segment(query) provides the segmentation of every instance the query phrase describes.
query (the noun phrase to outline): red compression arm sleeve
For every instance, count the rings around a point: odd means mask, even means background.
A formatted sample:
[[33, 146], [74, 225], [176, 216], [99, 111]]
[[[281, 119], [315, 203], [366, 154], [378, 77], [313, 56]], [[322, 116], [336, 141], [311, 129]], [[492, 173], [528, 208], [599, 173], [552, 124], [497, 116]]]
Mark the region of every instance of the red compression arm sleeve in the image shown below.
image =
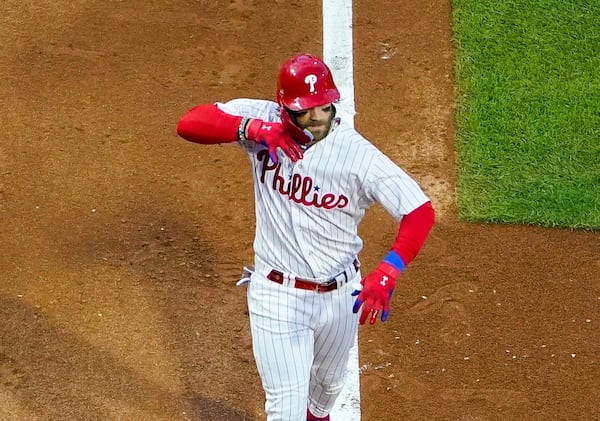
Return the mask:
[[433, 208], [431, 202], [427, 202], [403, 217], [400, 223], [398, 234], [392, 248], [401, 258], [406, 267], [411, 262], [421, 249], [433, 226], [435, 218], [435, 213]]
[[221, 110], [214, 104], [208, 105], [200, 105], [193, 108], [181, 117], [177, 125], [177, 131], [178, 135], [187, 140], [193, 142], [205, 144], [230, 143], [238, 140], [238, 129], [243, 117], [228, 114]]

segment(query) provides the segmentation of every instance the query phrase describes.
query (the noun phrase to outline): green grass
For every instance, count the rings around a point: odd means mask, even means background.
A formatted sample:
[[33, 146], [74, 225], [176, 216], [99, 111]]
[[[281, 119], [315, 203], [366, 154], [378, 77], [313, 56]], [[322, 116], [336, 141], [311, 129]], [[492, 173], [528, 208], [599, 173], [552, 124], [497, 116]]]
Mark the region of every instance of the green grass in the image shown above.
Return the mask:
[[456, 119], [457, 124], [458, 196], [459, 216], [462, 220], [590, 229], [600, 229], [600, 0], [453, 0], [453, 25], [455, 48], [455, 69], [458, 92]]

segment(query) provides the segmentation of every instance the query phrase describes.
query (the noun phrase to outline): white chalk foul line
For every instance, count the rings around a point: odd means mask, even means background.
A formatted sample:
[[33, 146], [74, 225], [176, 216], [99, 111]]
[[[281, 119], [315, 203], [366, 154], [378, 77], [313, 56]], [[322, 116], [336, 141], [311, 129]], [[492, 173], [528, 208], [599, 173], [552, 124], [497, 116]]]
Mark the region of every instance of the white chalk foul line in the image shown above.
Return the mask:
[[[336, 107], [338, 111], [350, 124], [354, 125], [355, 105], [354, 95], [353, 66], [352, 0], [323, 0], [323, 59], [328, 65], [333, 73], [337, 87], [341, 95], [341, 101]], [[332, 421], [360, 421], [361, 414], [360, 407], [360, 390], [358, 344], [357, 338], [352, 349], [348, 366], [348, 377], [345, 385], [331, 413]]]

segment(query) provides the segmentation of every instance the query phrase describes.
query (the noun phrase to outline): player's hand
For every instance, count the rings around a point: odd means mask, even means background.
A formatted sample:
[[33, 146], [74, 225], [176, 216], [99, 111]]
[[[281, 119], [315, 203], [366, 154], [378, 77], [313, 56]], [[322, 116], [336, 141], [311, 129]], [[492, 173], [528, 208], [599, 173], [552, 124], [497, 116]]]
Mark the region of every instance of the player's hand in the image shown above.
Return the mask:
[[281, 123], [271, 122], [265, 122], [259, 119], [252, 119], [249, 123], [247, 129], [247, 138], [264, 145], [268, 148], [269, 155], [273, 163], [277, 163], [277, 148], [281, 149], [294, 163], [303, 157], [303, 153], [299, 146], [285, 129]]
[[353, 312], [356, 313], [362, 308], [362, 312], [360, 316], [359, 322], [362, 326], [369, 317], [370, 324], [375, 324], [380, 312], [382, 322], [386, 321], [388, 317], [390, 308], [390, 301], [395, 285], [396, 280], [400, 273], [395, 267], [383, 261], [373, 272], [365, 277], [361, 281], [362, 289], [354, 291], [352, 295], [357, 297], [353, 307]]

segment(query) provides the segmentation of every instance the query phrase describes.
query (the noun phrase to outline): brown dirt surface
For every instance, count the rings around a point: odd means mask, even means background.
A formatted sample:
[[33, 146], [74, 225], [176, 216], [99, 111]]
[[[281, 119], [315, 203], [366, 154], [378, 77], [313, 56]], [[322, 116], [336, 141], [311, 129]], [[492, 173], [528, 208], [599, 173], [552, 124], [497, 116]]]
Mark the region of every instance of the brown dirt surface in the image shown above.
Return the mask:
[[[263, 419], [263, 395], [251, 352], [244, 288], [234, 287], [241, 268], [251, 260], [254, 217], [251, 177], [245, 156], [234, 146], [199, 146], [180, 140], [174, 131], [178, 118], [195, 104], [242, 96], [273, 98], [276, 72], [283, 58], [300, 51], [322, 53], [321, 3], [316, 1], [215, 0], [105, 1], [4, 0], [0, 29], [0, 116], [3, 132], [0, 151], [0, 420], [176, 420], [231, 421]], [[397, 286], [389, 322], [361, 328], [359, 337], [362, 420], [598, 420], [600, 412], [600, 290], [599, 233], [459, 222], [455, 206], [455, 179], [450, 4], [447, 0], [354, 2], [356, 127], [417, 179], [433, 199], [439, 219], [426, 245]], [[360, 227], [366, 245], [360, 257], [366, 270], [374, 267], [394, 239], [396, 226], [383, 210], [375, 206]]]

